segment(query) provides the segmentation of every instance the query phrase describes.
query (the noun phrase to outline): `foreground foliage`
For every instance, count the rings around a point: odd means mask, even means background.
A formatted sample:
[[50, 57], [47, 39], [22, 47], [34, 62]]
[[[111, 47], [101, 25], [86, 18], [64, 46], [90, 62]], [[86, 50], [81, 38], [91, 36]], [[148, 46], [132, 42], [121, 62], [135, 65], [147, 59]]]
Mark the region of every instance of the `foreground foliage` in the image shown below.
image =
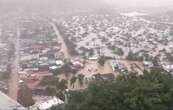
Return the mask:
[[108, 81], [101, 79], [96, 81], [91, 84], [87, 90], [75, 92], [71, 92], [70, 95], [68, 104], [65, 105], [65, 110], [173, 110], [173, 77], [172, 75], [161, 70], [153, 70], [149, 73], [150, 72], [144, 72], [144, 75], [130, 74], [120, 76], [114, 81]]

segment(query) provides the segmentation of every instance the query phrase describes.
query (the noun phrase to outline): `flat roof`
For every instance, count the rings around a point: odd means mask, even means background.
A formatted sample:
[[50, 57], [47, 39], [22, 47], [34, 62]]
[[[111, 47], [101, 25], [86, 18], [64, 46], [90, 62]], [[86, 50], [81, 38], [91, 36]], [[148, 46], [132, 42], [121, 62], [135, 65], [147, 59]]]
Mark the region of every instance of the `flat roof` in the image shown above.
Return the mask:
[[12, 99], [8, 96], [1, 92], [0, 93], [0, 110], [26, 110], [24, 107], [14, 100]]

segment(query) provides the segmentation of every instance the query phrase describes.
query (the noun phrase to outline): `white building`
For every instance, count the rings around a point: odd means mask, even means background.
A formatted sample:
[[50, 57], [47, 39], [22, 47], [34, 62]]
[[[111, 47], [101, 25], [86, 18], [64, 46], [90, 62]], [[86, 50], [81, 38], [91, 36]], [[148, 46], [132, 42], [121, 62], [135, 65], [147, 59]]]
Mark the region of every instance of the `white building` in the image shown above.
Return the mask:
[[56, 97], [44, 97], [42, 98], [38, 101], [36, 103], [33, 107], [30, 108], [33, 110], [50, 110], [51, 108], [51, 107], [60, 105], [64, 103], [64, 102]]

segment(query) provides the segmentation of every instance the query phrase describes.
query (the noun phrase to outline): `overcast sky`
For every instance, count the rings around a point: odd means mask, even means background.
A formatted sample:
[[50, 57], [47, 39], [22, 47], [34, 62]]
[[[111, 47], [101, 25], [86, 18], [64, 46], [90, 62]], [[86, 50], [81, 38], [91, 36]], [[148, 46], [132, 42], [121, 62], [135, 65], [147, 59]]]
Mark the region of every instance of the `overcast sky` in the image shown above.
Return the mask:
[[126, 7], [124, 6], [137, 7], [142, 7], [140, 6], [145, 7], [160, 7], [165, 6], [163, 7], [168, 6], [172, 6], [173, 8], [173, 0], [105, 0], [107, 3], [112, 4], [123, 7], [123, 6]]
[[36, 1], [40, 2], [42, 1], [42, 2], [46, 1], [49, 2], [64, 1], [70, 1], [68, 2], [76, 1], [80, 2], [84, 1], [82, 2], [91, 1], [98, 1], [96, 2], [103, 1], [107, 1], [105, 2], [113, 4], [122, 5], [123, 7], [124, 3], [126, 5], [135, 5], [133, 6], [138, 5], [145, 5], [145, 6], [149, 5], [147, 6], [158, 5], [160, 6], [165, 5], [163, 6], [168, 5], [172, 5], [173, 7], [173, 0], [1, 0], [0, 1], [9, 2], [27, 2], [25, 1], [29, 2], [27, 1], [32, 2], [38, 2]]
[[42, 5], [50, 5], [54, 4], [53, 5], [58, 7], [59, 6], [63, 7], [74, 6], [79, 7], [77, 6], [82, 6], [82, 7], [86, 5], [86, 8], [88, 5], [88, 7], [92, 5], [96, 7], [101, 4], [106, 6], [108, 4], [112, 6], [123, 8], [131, 7], [135, 8], [135, 7], [139, 8], [140, 7], [173, 7], [173, 0], [0, 0], [0, 6], [3, 3], [5, 6], [7, 3], [16, 4], [36, 4], [41, 6]]

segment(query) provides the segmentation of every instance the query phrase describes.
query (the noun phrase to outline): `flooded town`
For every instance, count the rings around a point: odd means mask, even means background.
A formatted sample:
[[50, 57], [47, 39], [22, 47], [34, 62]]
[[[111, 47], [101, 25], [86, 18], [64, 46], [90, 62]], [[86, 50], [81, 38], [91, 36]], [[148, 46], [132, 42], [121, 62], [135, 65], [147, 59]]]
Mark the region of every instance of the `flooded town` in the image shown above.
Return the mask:
[[[173, 23], [172, 19], [173, 11], [161, 13], [152, 13], [148, 11], [130, 11], [110, 12], [99, 10], [93, 11], [87, 10], [83, 11], [66, 12], [62, 13], [52, 13], [48, 16], [41, 14], [37, 14], [35, 13], [19, 15], [18, 13], [11, 13], [6, 15], [0, 16], [0, 90], [12, 99], [9, 100], [16, 100], [22, 107], [18, 109], [16, 105], [13, 109], [9, 108], [0, 109], [1, 110], [25, 110], [28, 106], [30, 110], [54, 110], [50, 107], [57, 105], [61, 105], [68, 102], [66, 102], [67, 97], [66, 92], [71, 91], [83, 91], [94, 81], [100, 78], [107, 80], [114, 80], [120, 75], [125, 75], [128, 73], [143, 75], [145, 71], [150, 71], [152, 67], [162, 68], [167, 72], [173, 74]], [[54, 109], [58, 110], [62, 109]]]

